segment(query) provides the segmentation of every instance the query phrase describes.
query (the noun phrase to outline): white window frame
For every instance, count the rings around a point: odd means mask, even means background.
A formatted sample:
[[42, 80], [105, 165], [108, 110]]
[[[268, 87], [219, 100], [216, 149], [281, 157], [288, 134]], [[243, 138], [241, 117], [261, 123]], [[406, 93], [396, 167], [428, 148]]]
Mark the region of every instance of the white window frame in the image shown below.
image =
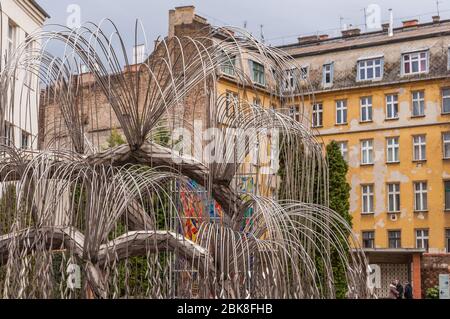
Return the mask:
[[360, 122], [364, 123], [367, 122], [372, 122], [373, 120], [373, 106], [372, 102], [373, 100], [371, 96], [366, 96], [368, 97], [361, 97], [360, 100]]
[[[429, 71], [429, 51], [427, 50], [421, 50], [423, 51], [419, 51], [407, 53], [402, 54], [402, 74], [405, 75], [413, 75], [417, 74], [426, 73]], [[414, 63], [417, 63], [417, 67], [418, 71], [414, 72], [413, 67]], [[425, 69], [422, 69], [422, 62], [425, 61]], [[409, 71], [408, 73], [406, 69], [406, 65], [409, 65]], [[422, 57], [424, 53], [425, 57]]]
[[445, 132], [442, 134], [443, 146], [443, 158], [446, 159], [450, 159], [450, 132]]
[[[401, 203], [400, 183], [389, 183], [387, 184], [388, 196], [387, 211], [390, 213], [399, 213], [401, 209], [400, 203]], [[391, 208], [392, 205], [392, 210]]]
[[341, 153], [342, 156], [347, 163], [349, 161], [348, 152], [348, 142], [346, 141], [339, 141], [341, 142], [337, 142], [337, 143], [339, 146]]
[[366, 185], [361, 185], [361, 194], [362, 198], [361, 207], [361, 213], [364, 214], [373, 214], [374, 212], [374, 185], [372, 184], [368, 184]]
[[[425, 91], [421, 90], [423, 91], [415, 91], [411, 92], [412, 100], [412, 108], [411, 113], [412, 111], [412, 117], [421, 117], [425, 116]], [[414, 106], [416, 103], [418, 106], [419, 113], [417, 115], [415, 112], [416, 108]]]
[[284, 81], [283, 86], [284, 91], [289, 92], [291, 92], [295, 90], [297, 82], [296, 79], [296, 69], [288, 69], [290, 70], [285, 70], [284, 75], [285, 73], [285, 77]]
[[399, 137], [390, 137], [386, 138], [386, 159], [387, 163], [399, 163], [400, 161], [400, 152]]
[[314, 128], [323, 127], [323, 103], [314, 103], [312, 107], [312, 125]]
[[372, 165], [374, 162], [374, 140], [372, 139], [368, 139], [366, 140], [362, 140], [361, 143], [361, 165]]
[[[336, 125], [343, 125], [347, 124], [348, 117], [348, 113], [347, 100], [337, 100], [336, 103]], [[339, 113], [341, 116], [341, 120], [339, 123]]]
[[415, 135], [417, 136], [413, 136], [413, 161], [426, 161], [426, 135]]
[[427, 252], [429, 248], [429, 229], [417, 229], [415, 230], [416, 248], [419, 249], [425, 249]]
[[386, 119], [391, 120], [398, 119], [399, 117], [399, 111], [398, 94], [390, 94], [386, 95]]
[[14, 125], [7, 121], [5, 121], [4, 126], [4, 141], [1, 142], [7, 145], [7, 146], [11, 146], [15, 145], [14, 136]]
[[[22, 130], [21, 133], [21, 149], [27, 150], [31, 149], [31, 134], [28, 132], [24, 130]], [[26, 145], [24, 145], [24, 137], [26, 137]]]
[[[334, 63], [332, 62], [333, 63], [328, 63], [323, 65], [323, 76], [322, 83], [324, 87], [328, 87], [333, 85], [334, 79]], [[329, 81], [327, 81], [327, 76], [329, 76]]]
[[448, 58], [447, 65], [447, 70], [450, 70], [450, 44], [447, 50], [447, 60]]
[[[357, 81], [377, 81], [382, 80], [384, 71], [384, 58], [379, 58], [359, 60], [357, 63]], [[372, 77], [369, 78], [368, 73], [369, 69], [372, 73]], [[379, 74], [380, 72], [379, 76], [376, 76], [377, 70], [378, 68]]]
[[417, 212], [424, 212], [428, 211], [428, 186], [427, 182], [414, 182], [414, 211]]
[[8, 49], [8, 54], [11, 55], [13, 50], [15, 50], [17, 45], [17, 24], [10, 19], [9, 18], [8, 25], [7, 37]]
[[309, 76], [309, 66], [307, 65], [305, 65], [300, 67], [300, 76], [302, 80], [307, 80]]
[[237, 58], [234, 54], [234, 56], [229, 56], [224, 52], [223, 51], [224, 58], [225, 56], [225, 61], [221, 64], [220, 69], [222, 74], [231, 77], [235, 77], [236, 73], [235, 67], [236, 69]]
[[[448, 193], [450, 197], [450, 180], [444, 180], [444, 208], [446, 212], [450, 211], [450, 200], [447, 200], [447, 195]], [[449, 184], [448, 187], [447, 189], [447, 184]]]
[[441, 108], [442, 114], [450, 114], [450, 105], [449, 108], [446, 112], [445, 107], [445, 102], [446, 100], [449, 101], [449, 106], [450, 104], [450, 88], [443, 88], [442, 91], [441, 95], [442, 101], [442, 110]]

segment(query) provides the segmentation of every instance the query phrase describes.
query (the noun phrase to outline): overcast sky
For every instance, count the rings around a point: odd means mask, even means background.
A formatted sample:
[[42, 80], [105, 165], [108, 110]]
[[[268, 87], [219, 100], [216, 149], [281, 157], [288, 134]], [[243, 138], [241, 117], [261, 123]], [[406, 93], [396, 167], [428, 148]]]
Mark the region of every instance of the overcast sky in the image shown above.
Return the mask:
[[[181, 5], [195, 5], [197, 13], [208, 19], [213, 25], [231, 25], [243, 27], [246, 21], [248, 29], [256, 35], [260, 36], [260, 25], [262, 25], [265, 38], [272, 44], [285, 44], [295, 42], [298, 35], [305, 35], [318, 32], [336, 35], [339, 30], [341, 24], [364, 25], [364, 8], [371, 4], [377, 4], [381, 7], [382, 20], [387, 21], [389, 17], [388, 9], [393, 8], [396, 25], [406, 18], [417, 17], [423, 22], [431, 20], [431, 16], [436, 14], [437, 10], [436, 0], [298, 0], [192, 0], [188, 1], [172, 0], [38, 0], [38, 3], [52, 16], [48, 23], [65, 24], [68, 16], [67, 9], [70, 4], [78, 4], [81, 9], [81, 16], [82, 22], [90, 21], [97, 22], [106, 17], [111, 18], [125, 35], [133, 35], [134, 22], [136, 18], [142, 19], [147, 33], [147, 38], [153, 40], [159, 35], [163, 36], [167, 35], [168, 10]], [[439, 5], [442, 18], [450, 18], [450, 0], [441, 0]]]

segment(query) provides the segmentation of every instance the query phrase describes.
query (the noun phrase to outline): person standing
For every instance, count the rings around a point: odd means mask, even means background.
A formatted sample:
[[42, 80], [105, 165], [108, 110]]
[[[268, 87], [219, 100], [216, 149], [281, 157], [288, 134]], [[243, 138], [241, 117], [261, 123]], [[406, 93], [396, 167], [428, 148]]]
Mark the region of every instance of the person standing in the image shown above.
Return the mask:
[[394, 282], [392, 282], [389, 287], [389, 299], [397, 299], [399, 294], [396, 287], [396, 283]]
[[412, 286], [407, 280], [405, 283], [404, 295], [405, 299], [413, 299], [413, 291]]
[[397, 299], [403, 299], [403, 293], [404, 291], [402, 283], [401, 284], [400, 280], [396, 280], [396, 289], [398, 293]]

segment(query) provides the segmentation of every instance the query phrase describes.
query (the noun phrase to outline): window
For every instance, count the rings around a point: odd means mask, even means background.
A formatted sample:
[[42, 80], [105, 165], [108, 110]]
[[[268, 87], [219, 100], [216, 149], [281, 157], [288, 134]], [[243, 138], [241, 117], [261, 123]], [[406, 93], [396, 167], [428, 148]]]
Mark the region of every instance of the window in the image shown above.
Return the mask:
[[413, 151], [414, 149], [413, 160], [416, 161], [425, 161], [426, 159], [426, 136], [424, 135], [413, 136]]
[[420, 116], [424, 116], [425, 114], [425, 106], [424, 91], [415, 91], [417, 92], [412, 92], [412, 105], [413, 103], [412, 116], [415, 117]]
[[236, 112], [236, 108], [239, 100], [239, 96], [238, 93], [230, 91], [227, 91], [226, 94], [226, 111], [225, 109], [226, 115], [227, 117]]
[[429, 248], [429, 230], [423, 229], [419, 229], [421, 230], [416, 230], [416, 248], [421, 249], [425, 249], [427, 252]]
[[290, 106], [289, 109], [289, 116], [293, 119], [297, 121], [300, 121], [300, 117], [299, 106], [297, 105], [293, 106]]
[[7, 40], [8, 46], [8, 53], [11, 54], [13, 54], [12, 53], [16, 47], [17, 31], [17, 25], [11, 20], [9, 20], [8, 27], [8, 36]]
[[222, 73], [226, 74], [226, 75], [234, 77], [235, 76], [236, 60], [236, 56], [228, 56], [224, 51], [223, 55], [223, 59], [224, 61], [221, 65], [221, 69]]
[[360, 99], [361, 109], [361, 116], [360, 118], [361, 122], [368, 122], [372, 121], [372, 97], [364, 97]]
[[313, 105], [313, 113], [312, 111], [313, 119], [312, 121], [313, 127], [322, 127], [323, 125], [323, 105], [322, 103], [318, 103]]
[[398, 119], [398, 110], [399, 112], [398, 103], [398, 95], [394, 94], [392, 95], [387, 95], [386, 98], [386, 118], [389, 119]]
[[364, 165], [368, 165], [373, 164], [373, 140], [363, 140], [361, 143], [361, 163]]
[[413, 74], [423, 73], [428, 71], [428, 51], [423, 51], [421, 52], [417, 52], [405, 54], [403, 54], [402, 59], [402, 73], [406, 75]]
[[394, 249], [401, 248], [401, 231], [397, 231], [397, 230], [395, 231], [388, 231], [389, 248]]
[[305, 80], [308, 78], [309, 70], [308, 66], [304, 66], [300, 68], [300, 74], [302, 79]]
[[448, 70], [450, 70], [450, 46], [448, 49], [448, 55], [447, 56], [448, 60], [447, 63], [448, 61], [447, 66]]
[[445, 132], [447, 133], [443, 133], [443, 155], [444, 159], [450, 159], [450, 132]]
[[344, 159], [344, 160], [348, 162], [349, 158], [348, 157], [348, 142], [344, 141], [346, 142], [337, 142], [338, 146], [339, 145], [342, 156]]
[[360, 81], [373, 80], [380, 80], [383, 76], [383, 61], [382, 57], [377, 59], [363, 60], [358, 62], [358, 80]]
[[30, 149], [31, 143], [31, 134], [25, 131], [22, 131], [21, 140], [21, 148], [24, 149]]
[[13, 138], [14, 140], [13, 131], [13, 125], [8, 122], [5, 121], [4, 132], [4, 138], [5, 136], [4, 144], [8, 146], [12, 146], [14, 143]]
[[373, 185], [363, 185], [362, 187], [361, 185], [362, 191], [362, 213], [365, 214], [372, 214], [374, 211], [374, 198]]
[[445, 181], [444, 183], [444, 187], [445, 205], [445, 209], [446, 211], [450, 211], [450, 181]]
[[414, 183], [415, 204], [414, 206], [416, 212], [427, 211], [428, 207], [427, 198], [427, 183], [425, 182], [418, 182]]
[[446, 241], [446, 247], [447, 253], [450, 253], [450, 229], [446, 229], [446, 237], [445, 235]]
[[446, 114], [450, 113], [450, 88], [447, 88], [442, 90], [442, 113]]
[[292, 91], [294, 90], [296, 85], [295, 76], [295, 69], [290, 69], [292, 70], [287, 70], [285, 71], [284, 90], [287, 91]]
[[375, 247], [375, 232], [373, 231], [365, 231], [363, 232], [362, 233], [362, 239], [363, 248], [370, 249], [376, 248]]
[[336, 101], [336, 124], [340, 125], [342, 124], [346, 124], [347, 122], [347, 101], [345, 100], [338, 100], [340, 101]]
[[391, 213], [395, 213], [400, 212], [400, 184], [396, 183], [392, 183], [387, 185], [388, 191], [388, 212]]
[[254, 61], [250, 60], [250, 67], [252, 74], [252, 81], [257, 84], [264, 86], [265, 86], [265, 69], [263, 65]]
[[387, 163], [396, 163], [400, 162], [399, 153], [399, 137], [389, 137], [391, 138], [387, 138], [386, 143], [387, 141]]
[[334, 76], [334, 64], [332, 63], [327, 64], [323, 65], [323, 85], [326, 86], [330, 86], [333, 84]]

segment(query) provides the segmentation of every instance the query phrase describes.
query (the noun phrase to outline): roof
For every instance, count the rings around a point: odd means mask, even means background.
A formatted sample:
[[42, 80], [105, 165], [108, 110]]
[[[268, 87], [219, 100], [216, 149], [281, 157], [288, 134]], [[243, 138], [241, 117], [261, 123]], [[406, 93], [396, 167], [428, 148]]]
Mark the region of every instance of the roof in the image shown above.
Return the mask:
[[44, 18], [51, 18], [49, 14], [34, 0], [30, 0], [31, 4], [35, 6], [38, 11], [46, 17]]
[[294, 57], [308, 56], [313, 55], [318, 55], [330, 52], [383, 45], [392, 43], [408, 41], [424, 38], [428, 38], [446, 35], [450, 35], [450, 20], [444, 20], [437, 23], [431, 23], [419, 24], [414, 27], [403, 27], [394, 29], [394, 34], [390, 38], [387, 31], [380, 31], [365, 33], [358, 35], [347, 37], [340, 37], [324, 39], [311, 43], [307, 43], [303, 44], [299, 43], [281, 46], [279, 48], [286, 51]]

